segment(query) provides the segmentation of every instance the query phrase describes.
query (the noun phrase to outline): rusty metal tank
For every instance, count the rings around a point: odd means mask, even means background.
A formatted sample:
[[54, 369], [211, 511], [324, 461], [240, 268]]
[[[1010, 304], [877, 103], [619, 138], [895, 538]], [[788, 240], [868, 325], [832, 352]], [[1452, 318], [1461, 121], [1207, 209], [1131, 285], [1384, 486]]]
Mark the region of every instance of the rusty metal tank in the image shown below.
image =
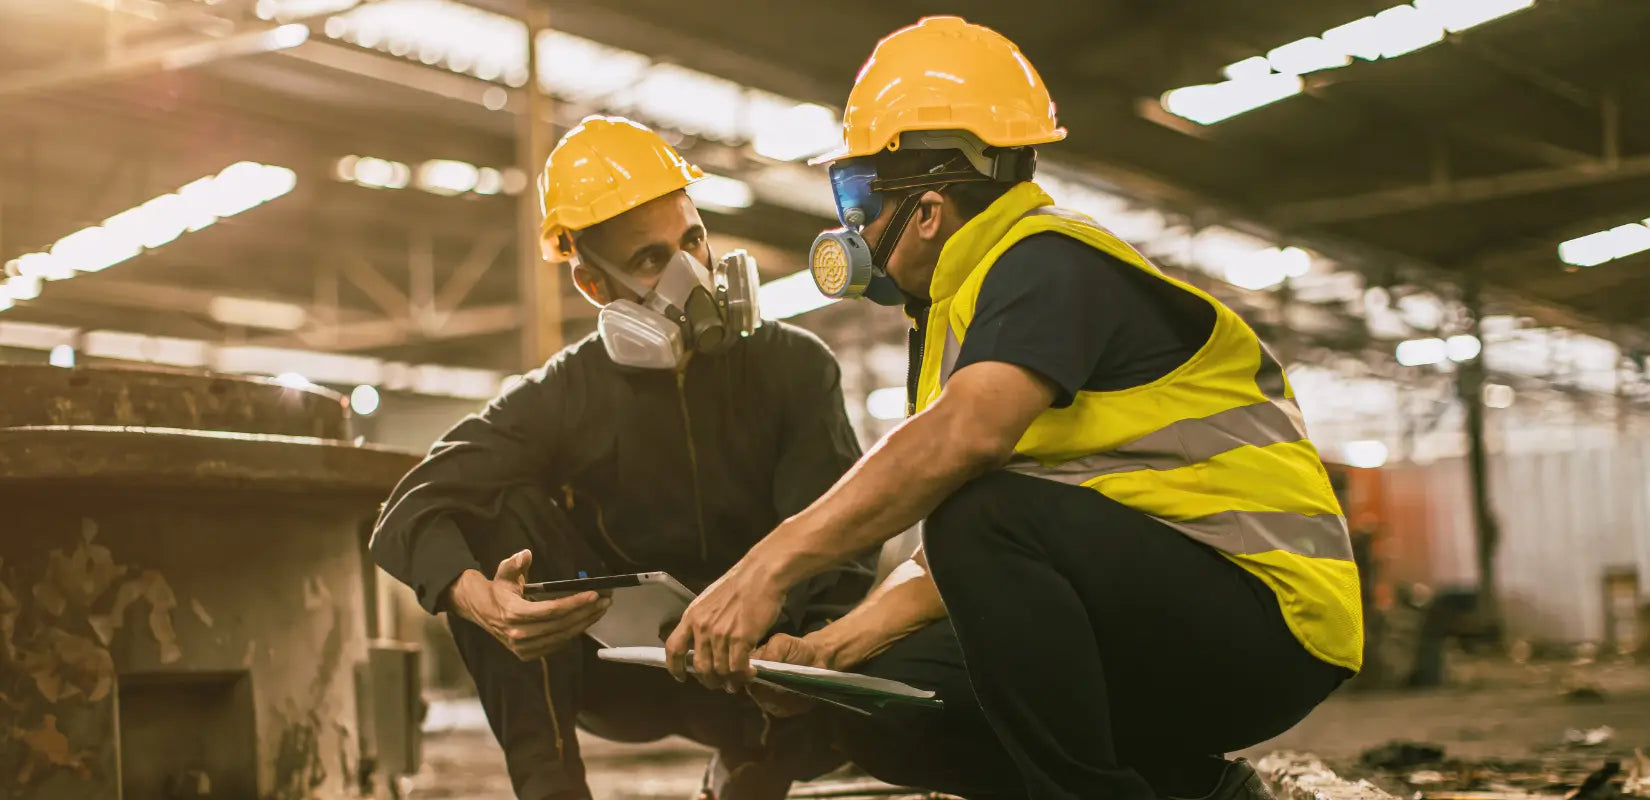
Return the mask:
[[347, 407], [335, 392], [246, 377], [147, 370], [0, 365], [0, 796], [31, 800], [174, 797], [265, 798], [350, 797], [363, 792], [363, 742], [355, 678], [373, 632], [367, 534], [378, 505], [416, 457], [349, 442]]

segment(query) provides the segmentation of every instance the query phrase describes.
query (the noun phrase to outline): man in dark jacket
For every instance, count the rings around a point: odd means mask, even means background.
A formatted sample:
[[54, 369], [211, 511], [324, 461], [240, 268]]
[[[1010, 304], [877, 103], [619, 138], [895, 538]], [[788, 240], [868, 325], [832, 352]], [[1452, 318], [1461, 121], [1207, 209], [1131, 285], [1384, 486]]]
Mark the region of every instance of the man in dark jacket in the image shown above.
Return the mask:
[[[834, 757], [800, 726], [769, 726], [750, 698], [675, 683], [665, 672], [602, 662], [583, 632], [600, 618], [609, 602], [591, 593], [543, 602], [522, 597], [526, 582], [662, 570], [698, 591], [735, 563], [768, 531], [826, 491], [861, 454], [843, 407], [837, 364], [822, 343], [805, 331], [756, 318], [754, 266], [736, 254], [713, 267], [704, 227], [684, 188], [703, 175], [651, 131], [624, 119], [591, 117], [566, 135], [549, 158], [542, 181], [547, 255], [572, 262], [576, 285], [601, 311], [597, 334], [573, 345], [447, 433], [393, 491], [370, 546], [377, 564], [412, 588], [427, 611], [444, 612], [505, 757], [516, 793], [525, 800], [589, 798], [573, 723], [603, 738], [643, 742], [678, 734], [716, 748], [705, 793], [728, 800], [783, 797], [791, 781], [833, 766]], [[791, 592], [776, 633], [815, 630], [857, 603], [872, 582], [872, 555], [868, 554]]]

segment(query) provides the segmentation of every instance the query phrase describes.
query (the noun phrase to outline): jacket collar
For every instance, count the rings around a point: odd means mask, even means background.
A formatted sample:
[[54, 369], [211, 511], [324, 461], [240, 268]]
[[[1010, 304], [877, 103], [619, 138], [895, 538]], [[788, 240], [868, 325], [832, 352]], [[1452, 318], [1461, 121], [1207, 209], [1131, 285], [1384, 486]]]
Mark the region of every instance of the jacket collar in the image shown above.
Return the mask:
[[961, 227], [943, 246], [930, 286], [930, 296], [933, 301], [943, 301], [953, 296], [990, 251], [1022, 217], [1036, 209], [1054, 204], [1053, 199], [1035, 183], [1027, 181], [1018, 184]]

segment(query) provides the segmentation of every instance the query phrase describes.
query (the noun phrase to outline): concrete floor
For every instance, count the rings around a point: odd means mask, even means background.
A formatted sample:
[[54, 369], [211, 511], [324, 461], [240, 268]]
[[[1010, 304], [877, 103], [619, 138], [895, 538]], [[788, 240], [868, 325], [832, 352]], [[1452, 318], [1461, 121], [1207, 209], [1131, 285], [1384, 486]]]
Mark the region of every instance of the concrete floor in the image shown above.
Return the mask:
[[[1560, 752], [1580, 763], [1602, 763], [1606, 757], [1624, 757], [1631, 763], [1635, 746], [1650, 751], [1650, 666], [1615, 664], [1521, 666], [1507, 663], [1483, 662], [1452, 667], [1452, 688], [1421, 693], [1341, 693], [1287, 734], [1246, 752], [1251, 757], [1280, 748], [1316, 752], [1344, 774], [1364, 772], [1356, 763], [1360, 752], [1395, 739], [1422, 740], [1442, 745], [1449, 756], [1467, 759], [1529, 759]], [[411, 797], [511, 800], [501, 756], [472, 700], [439, 701], [433, 705], [425, 748], [425, 770], [412, 781]], [[707, 753], [680, 739], [643, 746], [620, 745], [582, 738], [593, 793], [601, 800], [674, 800], [693, 796]], [[1566, 729], [1605, 726], [1615, 729], [1610, 741], [1595, 748], [1565, 751], [1560, 748]], [[1564, 698], [1564, 691], [1582, 683], [1602, 690], [1603, 702], [1579, 703]]]

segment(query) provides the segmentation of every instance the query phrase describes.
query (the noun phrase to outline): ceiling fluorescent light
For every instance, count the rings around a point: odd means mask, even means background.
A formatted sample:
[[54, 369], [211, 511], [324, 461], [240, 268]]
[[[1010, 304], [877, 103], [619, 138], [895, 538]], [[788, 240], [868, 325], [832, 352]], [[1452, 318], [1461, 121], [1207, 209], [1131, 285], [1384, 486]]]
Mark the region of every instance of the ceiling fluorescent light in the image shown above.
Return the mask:
[[293, 331], [302, 328], [307, 321], [307, 312], [303, 307], [283, 302], [225, 296], [213, 297], [208, 306], [208, 314], [213, 320], [226, 325], [236, 325], [273, 330]]
[[781, 161], [795, 161], [823, 153], [835, 145], [841, 138], [840, 122], [829, 108], [810, 103], [797, 104], [786, 108], [765, 107], [753, 101], [754, 131], [753, 148], [758, 155]]
[[1415, 0], [1414, 5], [1423, 11], [1432, 14], [1450, 33], [1458, 33], [1533, 6], [1535, 0]]
[[1276, 48], [1267, 53], [1266, 60], [1271, 69], [1283, 74], [1301, 75], [1321, 70], [1344, 66], [1352, 60], [1349, 56], [1317, 37], [1307, 37]]
[[1399, 5], [1381, 12], [1375, 16], [1382, 57], [1394, 58], [1442, 41], [1444, 34], [1443, 23], [1434, 16], [1409, 5]]
[[1254, 56], [1228, 65], [1222, 69], [1222, 73], [1227, 79], [1235, 81], [1267, 76], [1273, 72], [1272, 66], [1265, 56]]
[[707, 174], [704, 178], [689, 185], [687, 191], [689, 196], [697, 206], [725, 212], [747, 209], [754, 203], [754, 193], [750, 186], [743, 181], [718, 175]]
[[1644, 224], [1635, 223], [1623, 225], [1564, 242], [1558, 246], [1558, 256], [1564, 263], [1579, 267], [1591, 267], [1639, 253], [1650, 249], [1650, 219]]
[[1329, 47], [1346, 55], [1369, 61], [1376, 60], [1382, 56], [1381, 35], [1381, 27], [1373, 17], [1364, 17], [1326, 31], [1322, 37]]
[[1404, 366], [1423, 366], [1441, 363], [1448, 358], [1449, 346], [1443, 339], [1428, 338], [1402, 341], [1398, 344], [1395, 353], [1397, 361]]
[[97, 272], [175, 240], [184, 233], [201, 230], [221, 218], [233, 216], [288, 193], [296, 186], [296, 174], [290, 169], [244, 161], [231, 165], [221, 172], [187, 184], [176, 192], [158, 197], [106, 219], [101, 225], [87, 227], [61, 238], [44, 253], [29, 253], [16, 259], [18, 275], [59, 281], [81, 273]]
[[1185, 87], [1165, 93], [1161, 100], [1162, 107], [1169, 112], [1201, 124], [1210, 125], [1300, 93], [1305, 85], [1298, 75], [1275, 74], [1267, 76], [1200, 86]]
[[454, 196], [466, 193], [476, 189], [479, 181], [479, 171], [477, 166], [461, 161], [443, 159], [426, 161], [419, 166], [416, 177], [416, 183], [419, 188], [430, 193], [445, 196]]

